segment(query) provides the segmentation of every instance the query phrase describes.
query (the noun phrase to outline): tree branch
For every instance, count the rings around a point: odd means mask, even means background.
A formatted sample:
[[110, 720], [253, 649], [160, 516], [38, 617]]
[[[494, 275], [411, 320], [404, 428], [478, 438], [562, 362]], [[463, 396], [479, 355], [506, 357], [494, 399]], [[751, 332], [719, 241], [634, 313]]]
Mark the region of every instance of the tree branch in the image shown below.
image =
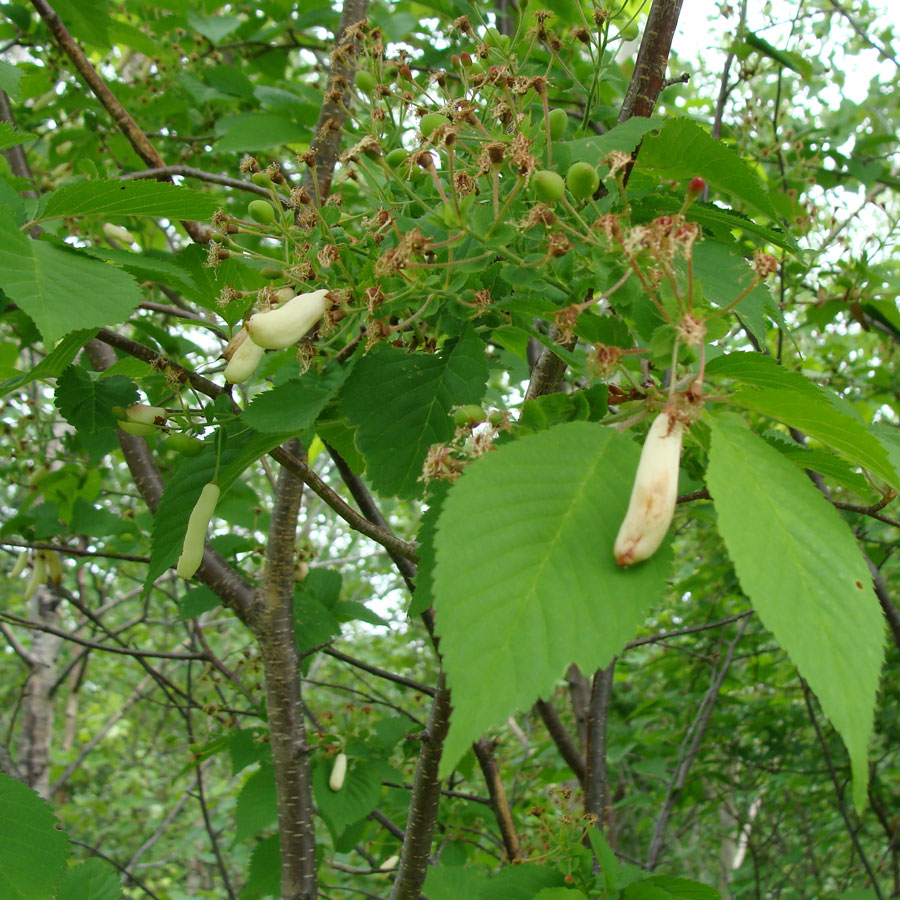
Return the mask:
[[[281, 467], [278, 477], [266, 548], [265, 571], [251, 617], [251, 627], [257, 640], [264, 668], [266, 701], [277, 797], [280, 844], [282, 896], [291, 900], [312, 900], [316, 895], [316, 872], [315, 833], [308, 745], [302, 709], [300, 660], [295, 639], [293, 606], [296, 527], [304, 483], [288, 468]], [[300, 441], [294, 438], [287, 446], [295, 453], [301, 453]]]
[[686, 782], [689, 771], [698, 753], [701, 741], [723, 682], [732, 662], [735, 650], [749, 622], [749, 618], [745, 618], [741, 622], [734, 640], [730, 643], [724, 659], [718, 669], [713, 674], [709, 689], [701, 702], [694, 720], [686, 733], [680, 748], [677, 762], [660, 811], [657, 816], [647, 856], [646, 869], [651, 872], [656, 866], [665, 846], [665, 835], [672, 812]]
[[[97, 72], [47, 0], [30, 0], [33, 6], [41, 17], [59, 46], [97, 98], [112, 117], [135, 151], [149, 166], [162, 167], [165, 163], [147, 137]], [[195, 222], [182, 221], [182, 225], [193, 240], [199, 243], [208, 242], [210, 229]]]
[[491, 800], [491, 804], [500, 830], [507, 858], [512, 862], [522, 860], [521, 846], [504, 787], [494, 756], [492, 742], [482, 737], [472, 746], [485, 780]]
[[360, 29], [365, 22], [368, 0], [344, 0], [333, 52], [331, 56], [331, 68], [328, 87], [319, 115], [310, 149], [314, 155], [315, 165], [310, 167], [304, 175], [303, 184], [309, 190], [314, 188], [318, 202], [324, 202], [330, 191], [333, 176], [340, 149], [342, 130], [347, 117], [350, 100], [349, 88], [353, 80], [354, 67], [353, 60], [359, 52]]
[[400, 865], [389, 900], [418, 900], [425, 879], [441, 790], [438, 770], [444, 741], [448, 730], [451, 707], [449, 691], [442, 672], [438, 680], [436, 692], [414, 778], [411, 801], [406, 827], [406, 838], [402, 847]]
[[585, 760], [562, 721], [554, 705], [540, 698], [535, 706], [551, 737], [564, 760], [584, 787], [586, 772]]
[[609, 788], [606, 753], [607, 747], [607, 729], [616, 659], [607, 668], [596, 670], [593, 680], [588, 716], [586, 766], [585, 812], [596, 817], [596, 826], [602, 831], [608, 823], [609, 809]]
[[682, 0], [654, 0], [648, 15], [631, 80], [617, 120], [619, 125], [633, 116], [650, 117], [665, 83], [665, 74], [672, 41], [682, 5]]

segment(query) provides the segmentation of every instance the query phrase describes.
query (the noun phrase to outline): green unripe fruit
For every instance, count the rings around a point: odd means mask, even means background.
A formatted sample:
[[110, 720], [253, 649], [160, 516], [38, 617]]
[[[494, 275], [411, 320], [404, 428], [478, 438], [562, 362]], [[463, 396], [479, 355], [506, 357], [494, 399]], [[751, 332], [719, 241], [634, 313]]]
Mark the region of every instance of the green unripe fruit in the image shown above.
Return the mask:
[[194, 457], [198, 455], [203, 451], [204, 443], [196, 438], [180, 433], [173, 433], [168, 435], [165, 441], [166, 445], [171, 449], [187, 457]]
[[454, 417], [454, 423], [459, 427], [474, 427], [486, 420], [486, 415], [483, 409], [479, 405], [471, 404], [462, 407], [455, 412]]
[[450, 124], [450, 120], [445, 116], [439, 113], [428, 113], [420, 120], [420, 130], [423, 136], [427, 138], [438, 128]]
[[576, 162], [571, 165], [566, 176], [566, 185], [573, 196], [579, 199], [590, 197], [597, 189], [599, 185], [599, 176], [595, 167], [586, 162]]
[[408, 152], [401, 146], [390, 151], [385, 158], [388, 165], [392, 168], [398, 168], [408, 157]]
[[273, 186], [272, 182], [266, 172], [254, 172], [251, 177], [252, 182], [258, 186], [269, 189]]
[[399, 73], [398, 66], [392, 65], [387, 67], [384, 71], [384, 75], [385, 81], [390, 82], [395, 81]]
[[621, 30], [621, 36], [624, 41], [633, 41], [638, 37], [639, 31], [637, 23], [632, 22]]
[[568, 122], [568, 116], [565, 110], [557, 108], [550, 111], [549, 116], [549, 124], [551, 139], [556, 140], [560, 139], [564, 134], [566, 130]]
[[357, 71], [354, 77], [354, 81], [357, 88], [362, 92], [370, 96], [375, 89], [377, 82], [373, 74], [366, 70], [361, 69]]
[[496, 28], [492, 27], [486, 30], [483, 40], [486, 46], [500, 51], [504, 53], [508, 52], [511, 44], [509, 36], [500, 34]]
[[273, 224], [276, 216], [274, 208], [271, 203], [265, 200], [259, 199], [250, 202], [248, 206], [248, 214], [252, 220], [260, 224], [267, 225]]
[[488, 415], [488, 420], [491, 425], [495, 427], [498, 427], [504, 424], [506, 420], [506, 414], [501, 410], [492, 410]]
[[565, 183], [562, 177], [558, 173], [548, 170], [541, 170], [534, 173], [532, 180], [532, 187], [537, 198], [541, 201], [547, 203], [551, 203], [558, 200], [563, 196], [565, 189]]
[[277, 266], [265, 266], [260, 270], [260, 274], [265, 278], [270, 279], [281, 278], [284, 274], [284, 270]]

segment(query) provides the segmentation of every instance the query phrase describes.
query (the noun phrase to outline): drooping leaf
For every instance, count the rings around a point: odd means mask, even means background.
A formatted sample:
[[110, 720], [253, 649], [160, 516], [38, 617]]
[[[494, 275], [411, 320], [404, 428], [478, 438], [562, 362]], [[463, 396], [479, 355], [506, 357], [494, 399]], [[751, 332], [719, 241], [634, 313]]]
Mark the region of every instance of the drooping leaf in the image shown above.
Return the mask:
[[356, 443], [366, 460], [368, 475], [374, 488], [381, 494], [407, 498], [419, 495], [423, 487], [419, 479], [429, 446], [451, 439], [455, 430], [450, 415], [452, 406], [479, 402], [483, 396], [488, 374], [484, 345], [470, 328], [459, 340], [450, 344], [438, 355], [405, 352], [392, 346], [380, 344], [358, 363], [345, 384], [340, 399], [342, 412], [357, 426]]
[[272, 765], [264, 764], [245, 781], [237, 798], [235, 813], [236, 824], [233, 842], [238, 842], [254, 836], [275, 823], [278, 817], [275, 780]]
[[93, 858], [84, 861], [66, 872], [56, 900], [119, 900], [122, 894], [122, 889], [117, 872], [110, 864], [99, 858]]
[[718, 513], [718, 526], [742, 586], [766, 627], [773, 633], [815, 693], [823, 709], [847, 747], [852, 765], [854, 802], [858, 809], [864, 805], [868, 778], [867, 746], [873, 725], [873, 711], [884, 650], [884, 622], [867, 567], [852, 534], [835, 509], [798, 469], [738, 420], [724, 417], [713, 419], [707, 483]]
[[559, 887], [564, 885], [564, 874], [553, 868], [537, 864], [524, 863], [520, 865], [504, 867], [493, 876], [478, 896], [478, 900], [494, 900], [500, 896], [505, 900], [532, 900], [536, 892], [548, 887]]
[[719, 190], [738, 198], [773, 220], [779, 218], [766, 191], [756, 175], [740, 156], [689, 118], [676, 117], [668, 120], [658, 134], [650, 134], [644, 138], [637, 163], [640, 168], [651, 169], [666, 178], [685, 180], [697, 176], [703, 177], [713, 190]]
[[30, 788], [4, 773], [0, 773], [0, 888], [0, 895], [7, 900], [46, 900], [54, 895], [63, 875], [69, 852], [69, 843], [50, 806]]
[[205, 220], [211, 217], [221, 203], [218, 199], [186, 187], [152, 180], [127, 180], [106, 179], [81, 182], [59, 188], [47, 197], [38, 221], [55, 218], [91, 215], [117, 215], [163, 217], [167, 218]]
[[441, 771], [449, 773], [472, 740], [519, 708], [527, 708], [540, 696], [546, 696], [571, 661], [589, 672], [606, 665], [632, 635], [663, 588], [670, 560], [667, 548], [640, 565], [625, 569], [615, 567], [613, 544], [629, 500], [640, 451], [635, 443], [609, 428], [573, 421], [502, 446], [468, 467], [445, 501], [438, 523], [433, 591], [443, 657], [454, 708]]
[[46, 241], [32, 240], [20, 232], [8, 217], [0, 215], [0, 287], [34, 321], [48, 346], [73, 331], [119, 323], [127, 318], [142, 298], [142, 292], [133, 278], [113, 266], [100, 263], [75, 250], [64, 249]]
[[811, 62], [799, 54], [789, 51], [779, 49], [753, 32], [745, 32], [744, 39], [749, 47], [774, 60], [782, 65], [795, 71], [808, 80], [814, 72]]
[[107, 378], [99, 378], [81, 367], [72, 364], [59, 377], [55, 394], [55, 404], [65, 419], [77, 429], [92, 432], [105, 428], [115, 427], [116, 419], [112, 412], [112, 406], [128, 407], [137, 401], [138, 395], [136, 386], [130, 379], [117, 375]]
[[733, 378], [751, 387], [741, 388], [729, 397], [731, 404], [750, 409], [794, 427], [832, 447], [846, 459], [866, 469], [893, 487], [900, 487], [900, 474], [893, 464], [887, 449], [862, 422], [843, 411], [849, 405], [823, 390], [803, 375], [787, 370], [770, 357], [760, 353], [733, 353], [711, 360], [706, 371], [710, 377]]
[[32, 369], [28, 373], [23, 373], [0, 383], [0, 396], [34, 381], [44, 378], [58, 377], [77, 355], [82, 346], [95, 334], [94, 329], [71, 332], [67, 335]]
[[331, 762], [326, 760], [315, 766], [313, 770], [313, 790], [316, 806], [332, 835], [337, 838], [348, 825], [365, 817], [377, 806], [381, 790], [381, 769], [369, 761], [351, 758], [344, 782], [340, 790], [334, 792], [328, 785]]

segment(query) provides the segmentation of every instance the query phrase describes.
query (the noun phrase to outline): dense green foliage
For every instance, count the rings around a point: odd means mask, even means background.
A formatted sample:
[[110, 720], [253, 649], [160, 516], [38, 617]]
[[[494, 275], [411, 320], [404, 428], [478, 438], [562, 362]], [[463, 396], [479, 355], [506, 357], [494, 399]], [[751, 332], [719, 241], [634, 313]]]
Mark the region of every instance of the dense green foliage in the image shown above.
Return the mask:
[[[897, 146], [899, 64], [887, 5], [820, 0], [719, 4], [708, 34], [676, 0], [508, 2], [373, 0], [247, 3], [39, 0], [0, 3], [0, 386], [5, 440], [0, 603], [0, 895], [20, 900], [333, 898], [575, 900], [900, 896], [900, 706], [895, 497], [900, 488]], [[663, 410], [685, 428], [680, 465], [647, 491], [679, 494], [672, 527], [652, 557], [625, 567], [613, 554], [650, 421]]]

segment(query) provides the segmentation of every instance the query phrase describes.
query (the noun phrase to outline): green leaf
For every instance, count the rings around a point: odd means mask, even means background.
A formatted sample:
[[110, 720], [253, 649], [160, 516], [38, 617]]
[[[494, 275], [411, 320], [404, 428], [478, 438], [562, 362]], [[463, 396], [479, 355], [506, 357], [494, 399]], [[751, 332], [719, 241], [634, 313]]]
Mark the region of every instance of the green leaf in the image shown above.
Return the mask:
[[662, 888], [645, 879], [640, 881], [632, 882], [626, 886], [622, 894], [623, 900], [673, 900], [672, 896], [669, 892]]
[[731, 378], [756, 387], [788, 390], [796, 392], [815, 402], [825, 399], [825, 395], [819, 387], [809, 379], [780, 365], [771, 355], [754, 352], [737, 352], [719, 356], [709, 362], [706, 367], [706, 376]]
[[543, 865], [525, 862], [519, 865], [506, 867], [497, 872], [478, 896], [478, 900], [532, 900], [536, 892], [547, 887], [561, 887], [564, 883], [564, 875], [557, 870]]
[[340, 624], [331, 610], [314, 594], [305, 589], [305, 583], [301, 582], [295, 590], [294, 607], [294, 617], [295, 637], [298, 649], [302, 654], [328, 641], [335, 635], [340, 634]]
[[30, 788], [4, 773], [0, 773], [0, 888], [0, 895], [6, 900], [45, 900], [54, 896], [63, 874], [69, 853], [69, 843], [50, 806]]
[[779, 366], [772, 357], [758, 353], [734, 353], [712, 359], [706, 368], [707, 377], [733, 378], [753, 387], [740, 389], [728, 398], [731, 404], [756, 411], [798, 429], [830, 446], [851, 462], [861, 466], [895, 488], [900, 487], [900, 474], [892, 462], [888, 450], [862, 422], [841, 411], [850, 405], [824, 391], [806, 377]]
[[794, 52], [780, 50], [770, 43], [753, 32], [745, 32], [745, 43], [751, 48], [800, 74], [808, 80], [813, 74], [813, 68], [811, 62]]
[[12, 124], [5, 122], [0, 122], [0, 151], [8, 149], [26, 142], [36, 137], [36, 135], [25, 132], [19, 132]]
[[661, 887], [680, 900], [720, 900], [722, 892], [710, 886], [684, 878], [661, 875], [654, 875], [647, 879], [646, 882]]
[[434, 592], [438, 631], [454, 708], [441, 771], [448, 774], [472, 741], [519, 708], [528, 708], [538, 697], [548, 695], [571, 661], [589, 672], [606, 665], [634, 633], [663, 589], [671, 558], [666, 549], [639, 566], [617, 569], [612, 548], [629, 500], [640, 451], [635, 443], [609, 428], [573, 421], [505, 445], [469, 466], [447, 496], [438, 524]]
[[589, 828], [588, 837], [594, 854], [600, 866], [607, 893], [611, 895], [615, 892], [619, 882], [621, 873], [621, 867], [615, 854], [600, 830], [596, 828]]
[[473, 898], [480, 897], [489, 885], [488, 872], [483, 868], [448, 865], [427, 868], [426, 878], [422, 893], [431, 900], [459, 900], [464, 897]]
[[329, 759], [321, 761], [313, 770], [313, 790], [316, 806], [333, 837], [338, 838], [347, 826], [365, 817], [377, 806], [381, 790], [381, 768], [364, 760], [350, 757], [348, 771], [340, 791], [332, 791], [328, 784], [332, 763]]
[[549, 887], [541, 890], [534, 896], [534, 900], [587, 900], [586, 896], [582, 891], [575, 889], [563, 887]]
[[94, 329], [71, 332], [65, 337], [30, 371], [0, 382], [0, 396], [25, 385], [35, 380], [58, 377], [74, 359], [80, 350], [96, 333]]
[[244, 782], [236, 802], [235, 817], [236, 825], [233, 839], [235, 843], [254, 836], [277, 822], [278, 817], [275, 780], [272, 765], [264, 764]]
[[600, 165], [608, 154], [613, 151], [620, 151], [630, 153], [635, 149], [647, 133], [664, 126], [665, 120], [659, 117], [649, 118], [635, 116], [613, 127], [603, 134], [554, 144], [554, 162], [559, 157], [559, 166], [566, 165], [571, 161], [585, 161], [593, 165]]
[[651, 169], [666, 179], [684, 180], [697, 176], [703, 177], [712, 189], [719, 190], [738, 198], [773, 220], [778, 220], [777, 213], [758, 177], [742, 158], [690, 119], [678, 117], [668, 120], [659, 133], [645, 137], [638, 158], [638, 167]]
[[280, 874], [281, 868], [280, 845], [280, 839], [278, 834], [274, 834], [258, 843], [253, 850], [251, 855], [248, 880], [239, 896], [239, 900], [259, 900], [263, 897], [277, 897], [280, 893]]
[[48, 196], [38, 221], [62, 217], [93, 215], [118, 215], [163, 217], [175, 219], [208, 220], [220, 205], [220, 201], [214, 197], [182, 186], [150, 180], [127, 180], [106, 179], [81, 182], [60, 188]]
[[755, 411], [794, 427], [832, 447], [845, 458], [861, 466], [894, 488], [900, 487], [900, 477], [892, 464], [885, 448], [863, 424], [833, 408], [824, 397], [818, 402], [798, 392], [793, 393], [786, 390], [744, 388], [728, 397], [731, 404]]
[[707, 482], [718, 516], [718, 526], [742, 586], [767, 629], [771, 631], [816, 694], [823, 709], [848, 748], [852, 766], [854, 803], [859, 810], [865, 802], [868, 777], [867, 746], [873, 725], [873, 711], [884, 652], [884, 623], [879, 604], [872, 589], [870, 573], [852, 534], [835, 509], [799, 470], [738, 420], [723, 417], [711, 420], [712, 436]]
[[111, 18], [108, 6], [108, 0], [55, 0], [54, 9], [73, 35], [78, 38], [99, 48], [105, 48], [109, 46], [108, 24]]
[[450, 486], [447, 481], [433, 481], [429, 487], [429, 492], [425, 499], [428, 504], [428, 508], [421, 517], [419, 529], [416, 537], [419, 557], [413, 597], [407, 613], [411, 618], [422, 614], [433, 604], [434, 541], [436, 533], [436, 527], [443, 504]]
[[[721, 308], [731, 305], [750, 284], [754, 277], [754, 272], [746, 260], [732, 248], [718, 241], [707, 240], [696, 243], [693, 249], [694, 277], [701, 282], [705, 298]], [[765, 337], [767, 315], [779, 321], [781, 314], [773, 300], [766, 284], [758, 284], [738, 305], [734, 311], [761, 342]]]
[[332, 365], [323, 373], [309, 371], [298, 378], [292, 379], [257, 396], [242, 415], [242, 419], [253, 428], [260, 432], [301, 433], [311, 428], [321, 412], [344, 382], [350, 371], [347, 367]]
[[122, 889], [117, 872], [110, 864], [98, 858], [91, 858], [67, 871], [56, 900], [119, 900], [122, 894]]
[[222, 599], [206, 586], [200, 586], [189, 590], [178, 600], [179, 620], [186, 620], [196, 617], [205, 612], [221, 606]]
[[4, 60], [0, 59], [0, 89], [6, 92], [14, 102], [20, 101], [20, 91], [19, 82], [23, 75], [23, 71], [14, 65]]
[[119, 323], [125, 320], [142, 299], [142, 292], [134, 279], [112, 266], [100, 263], [74, 250], [62, 248], [45, 241], [32, 240], [23, 234], [7, 219], [0, 217], [0, 287], [35, 323], [48, 346], [73, 331]]
[[257, 151], [294, 143], [308, 143], [312, 136], [310, 129], [296, 123], [291, 117], [262, 112], [250, 112], [222, 117], [218, 122], [215, 129], [219, 139], [216, 144], [216, 150], [220, 152], [239, 151]]
[[468, 329], [459, 340], [448, 344], [439, 355], [407, 352], [389, 345], [379, 344], [355, 366], [341, 393], [341, 411], [357, 426], [356, 443], [365, 458], [372, 486], [382, 495], [409, 498], [421, 495], [423, 486], [419, 479], [429, 446], [450, 440], [455, 430], [449, 414], [453, 406], [479, 402], [483, 396], [488, 374], [484, 346], [473, 330]]
[[242, 22], [241, 18], [234, 16], [217, 15], [205, 17], [190, 9], [187, 12], [187, 22], [192, 29], [208, 39], [213, 44], [219, 43], [222, 39], [240, 26]]
[[58, 380], [55, 395], [55, 405], [66, 420], [78, 430], [94, 432], [103, 428], [112, 428], [116, 426], [116, 420], [112, 412], [112, 406], [129, 407], [137, 401], [138, 393], [135, 384], [128, 378], [118, 375], [107, 378], [99, 378], [81, 367], [72, 365], [61, 374]]

